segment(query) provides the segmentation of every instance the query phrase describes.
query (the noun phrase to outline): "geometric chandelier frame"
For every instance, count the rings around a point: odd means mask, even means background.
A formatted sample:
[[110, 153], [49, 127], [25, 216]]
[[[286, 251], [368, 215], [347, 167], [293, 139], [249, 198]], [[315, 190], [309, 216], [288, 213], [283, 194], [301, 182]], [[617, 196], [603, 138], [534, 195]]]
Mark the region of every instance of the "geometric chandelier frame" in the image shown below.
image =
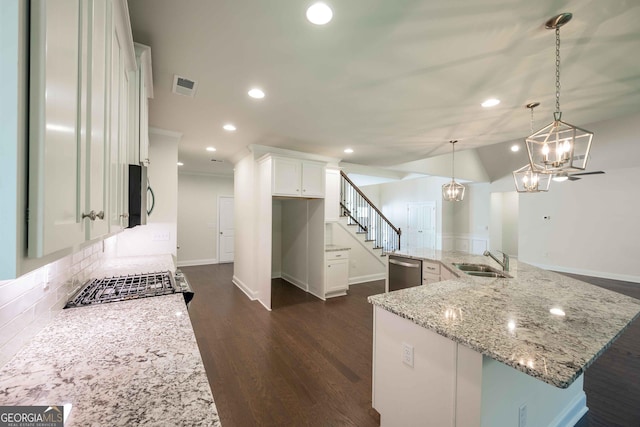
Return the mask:
[[548, 20], [545, 25], [547, 29], [554, 29], [556, 34], [556, 85], [555, 89], [556, 109], [553, 122], [527, 137], [525, 141], [531, 169], [544, 174], [553, 174], [575, 172], [585, 170], [591, 147], [593, 133], [589, 131], [562, 121], [562, 114], [560, 108], [560, 27], [570, 21], [572, 17], [572, 13], [563, 13]]

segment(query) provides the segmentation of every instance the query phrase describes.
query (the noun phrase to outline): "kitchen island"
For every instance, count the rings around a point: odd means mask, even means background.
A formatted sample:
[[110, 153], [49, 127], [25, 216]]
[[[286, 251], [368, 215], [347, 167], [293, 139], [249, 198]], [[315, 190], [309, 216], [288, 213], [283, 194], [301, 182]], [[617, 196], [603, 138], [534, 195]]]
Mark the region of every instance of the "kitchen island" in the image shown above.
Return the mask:
[[453, 252], [415, 251], [396, 254], [409, 258], [435, 261], [459, 277], [453, 279], [369, 297], [374, 306], [374, 352], [373, 405], [381, 415], [381, 425], [488, 426], [573, 426], [587, 410], [582, 384], [582, 373], [622, 332], [640, 314], [640, 304], [637, 300], [573, 279], [512, 260], [509, 279], [471, 277], [456, 268], [453, 263], [479, 263], [497, 266], [495, 262], [486, 257]]
[[7, 364], [0, 368], [0, 405], [11, 406], [24, 405], [65, 406], [65, 426], [165, 426], [220, 426], [219, 419], [182, 293], [168, 295], [95, 305], [64, 310]]

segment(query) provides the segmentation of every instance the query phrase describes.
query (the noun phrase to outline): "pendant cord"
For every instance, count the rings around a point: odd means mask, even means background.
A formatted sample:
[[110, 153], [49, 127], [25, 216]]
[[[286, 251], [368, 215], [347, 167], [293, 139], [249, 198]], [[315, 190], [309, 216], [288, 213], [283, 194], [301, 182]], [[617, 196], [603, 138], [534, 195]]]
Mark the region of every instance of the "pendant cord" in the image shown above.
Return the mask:
[[559, 27], [555, 27], [556, 39], [556, 59], [555, 63], [556, 67], [556, 80], [555, 84], [556, 90], [556, 113], [560, 114], [560, 31]]
[[457, 141], [451, 141], [452, 145], [452, 181], [454, 181], [455, 173], [455, 142]]

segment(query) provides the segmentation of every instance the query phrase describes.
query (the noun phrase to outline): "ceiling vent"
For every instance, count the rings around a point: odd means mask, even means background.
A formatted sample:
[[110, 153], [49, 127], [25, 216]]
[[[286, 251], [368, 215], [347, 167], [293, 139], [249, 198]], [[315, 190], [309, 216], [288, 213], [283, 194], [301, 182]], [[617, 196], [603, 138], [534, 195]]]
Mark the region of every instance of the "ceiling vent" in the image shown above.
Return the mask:
[[190, 97], [194, 97], [197, 89], [198, 83], [195, 81], [178, 75], [174, 75], [172, 92], [181, 95]]

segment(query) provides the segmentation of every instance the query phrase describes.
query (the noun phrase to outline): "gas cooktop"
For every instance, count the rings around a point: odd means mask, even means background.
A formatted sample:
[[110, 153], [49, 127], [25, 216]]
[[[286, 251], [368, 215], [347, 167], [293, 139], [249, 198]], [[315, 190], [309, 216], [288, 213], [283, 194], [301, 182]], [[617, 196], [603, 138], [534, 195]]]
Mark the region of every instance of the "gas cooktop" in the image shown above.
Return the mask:
[[175, 275], [169, 271], [161, 272], [120, 276], [88, 280], [72, 298], [68, 301], [64, 308], [80, 307], [84, 306], [142, 298], [165, 295], [182, 292], [188, 304], [192, 298], [193, 293], [181, 272], [177, 271]]

